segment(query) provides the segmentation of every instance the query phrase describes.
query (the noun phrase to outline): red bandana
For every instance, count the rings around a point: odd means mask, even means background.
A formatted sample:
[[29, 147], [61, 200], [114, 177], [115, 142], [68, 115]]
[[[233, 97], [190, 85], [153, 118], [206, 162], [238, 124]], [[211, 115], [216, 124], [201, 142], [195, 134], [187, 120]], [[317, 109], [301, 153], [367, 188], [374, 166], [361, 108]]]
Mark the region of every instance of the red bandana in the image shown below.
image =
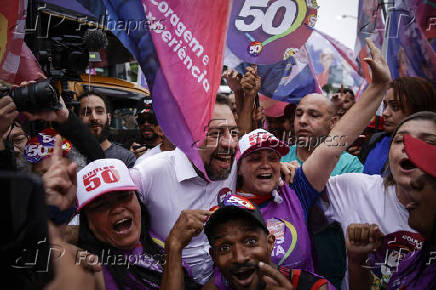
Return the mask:
[[238, 195], [243, 197], [256, 204], [257, 205], [259, 205], [267, 201], [272, 198], [272, 194], [264, 195], [255, 195], [251, 196], [247, 195], [243, 195], [239, 194], [242, 192], [238, 191], [237, 194]]

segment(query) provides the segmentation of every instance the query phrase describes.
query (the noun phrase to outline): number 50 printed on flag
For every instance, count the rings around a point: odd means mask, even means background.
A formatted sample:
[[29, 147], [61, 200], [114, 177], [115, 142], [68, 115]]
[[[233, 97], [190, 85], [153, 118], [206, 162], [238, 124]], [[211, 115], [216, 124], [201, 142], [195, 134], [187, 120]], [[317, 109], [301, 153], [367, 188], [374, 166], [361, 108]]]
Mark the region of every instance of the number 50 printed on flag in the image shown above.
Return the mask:
[[290, 56], [286, 51], [298, 49], [304, 44], [311, 33], [316, 21], [318, 5], [315, 0], [234, 0], [232, 7], [227, 37], [227, 43], [230, 50], [238, 57], [246, 62], [258, 64], [274, 64]]

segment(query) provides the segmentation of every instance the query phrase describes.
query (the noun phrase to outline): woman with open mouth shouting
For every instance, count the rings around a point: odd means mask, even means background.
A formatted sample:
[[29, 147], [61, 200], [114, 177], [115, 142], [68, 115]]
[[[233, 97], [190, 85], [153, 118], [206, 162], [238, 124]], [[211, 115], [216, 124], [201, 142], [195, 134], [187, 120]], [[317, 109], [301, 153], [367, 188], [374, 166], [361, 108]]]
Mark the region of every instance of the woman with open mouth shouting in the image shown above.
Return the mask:
[[[96, 272], [98, 285], [103, 284], [103, 289], [159, 289], [163, 272], [163, 265], [165, 260], [162, 242], [147, 231], [148, 219], [147, 211], [136, 194], [137, 188], [134, 184], [124, 163], [116, 159], [100, 159], [89, 164], [77, 174], [77, 204], [80, 215], [79, 241], [78, 246], [85, 250], [77, 252], [76, 263], [94, 263], [88, 260], [90, 253], [97, 255], [98, 261], [102, 267], [102, 272]], [[190, 290], [198, 288], [197, 284], [185, 276], [185, 283]]]
[[[435, 254], [436, 244], [436, 169], [434, 165], [436, 161], [436, 113], [430, 112], [421, 112], [413, 115], [400, 125], [394, 138], [395, 146], [400, 147], [396, 154], [402, 154], [398, 170], [407, 172], [407, 177], [409, 185], [407, 202], [405, 206], [409, 214], [408, 225], [413, 229], [419, 232], [425, 239], [417, 251], [412, 251], [407, 254], [403, 252], [396, 253], [403, 257], [387, 284], [387, 289], [436, 289], [436, 258]], [[381, 247], [384, 236], [377, 224], [350, 224], [347, 229], [347, 248], [349, 260], [350, 286], [354, 289], [368, 289], [370, 285], [370, 275], [368, 267], [361, 267], [371, 257], [371, 253]], [[405, 177], [402, 181], [407, 182]], [[399, 175], [398, 171], [395, 176]]]

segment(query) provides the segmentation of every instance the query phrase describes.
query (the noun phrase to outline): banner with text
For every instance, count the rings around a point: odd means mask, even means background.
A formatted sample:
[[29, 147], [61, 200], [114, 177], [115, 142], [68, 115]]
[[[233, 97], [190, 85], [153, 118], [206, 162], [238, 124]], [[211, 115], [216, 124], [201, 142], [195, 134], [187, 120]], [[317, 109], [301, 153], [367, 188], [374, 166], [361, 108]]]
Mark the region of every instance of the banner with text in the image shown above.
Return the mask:
[[130, 0], [126, 1], [118, 0], [103, 0], [110, 18], [118, 22], [126, 21], [147, 23], [129, 31], [113, 29], [112, 31], [132, 53], [139, 63], [144, 73], [152, 93], [154, 109], [158, 118], [159, 124], [170, 141], [184, 151], [197, 168], [204, 172], [204, 167], [198, 151], [198, 146], [204, 139], [207, 126], [213, 112], [216, 94], [220, 84], [222, 67], [222, 63], [230, 1], [198, 0], [185, 1], [179, 0]]

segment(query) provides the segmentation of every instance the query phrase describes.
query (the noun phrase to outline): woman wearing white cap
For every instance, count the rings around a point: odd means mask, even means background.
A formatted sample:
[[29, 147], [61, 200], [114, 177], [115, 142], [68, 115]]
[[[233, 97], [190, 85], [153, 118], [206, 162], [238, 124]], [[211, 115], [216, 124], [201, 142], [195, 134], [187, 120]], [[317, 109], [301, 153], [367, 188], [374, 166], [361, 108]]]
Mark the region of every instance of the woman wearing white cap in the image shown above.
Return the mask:
[[[163, 244], [148, 231], [148, 215], [145, 208], [139, 199], [136, 193], [137, 188], [134, 184], [124, 163], [116, 159], [101, 159], [91, 163], [77, 174], [77, 205], [80, 212], [79, 247], [97, 255], [102, 266], [105, 289], [158, 289], [161, 282], [165, 258], [163, 254]], [[78, 252], [76, 262], [84, 261], [88, 253]], [[197, 288], [195, 284], [185, 274], [185, 282], [188, 287]]]

